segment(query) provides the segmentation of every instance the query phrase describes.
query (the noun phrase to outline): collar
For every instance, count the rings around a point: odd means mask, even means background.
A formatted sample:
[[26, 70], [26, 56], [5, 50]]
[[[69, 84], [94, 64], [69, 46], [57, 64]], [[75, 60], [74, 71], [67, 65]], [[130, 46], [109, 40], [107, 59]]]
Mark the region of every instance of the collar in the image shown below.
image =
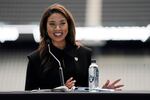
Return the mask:
[[60, 49], [56, 47], [52, 44], [50, 45], [52, 53], [56, 54], [55, 55], [55, 56], [60, 57], [64, 56], [64, 54], [66, 54], [72, 57], [76, 57], [77, 53], [77, 51], [78, 47], [76, 45], [72, 45], [67, 43], [65, 48], [64, 49]]

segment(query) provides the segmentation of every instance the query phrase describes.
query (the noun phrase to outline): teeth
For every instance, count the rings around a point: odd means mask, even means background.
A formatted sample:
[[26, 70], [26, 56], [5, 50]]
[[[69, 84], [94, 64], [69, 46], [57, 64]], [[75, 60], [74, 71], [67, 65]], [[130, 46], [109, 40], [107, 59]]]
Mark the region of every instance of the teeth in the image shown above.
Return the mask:
[[59, 32], [58, 32], [53, 34], [56, 36], [61, 36], [63, 34]]

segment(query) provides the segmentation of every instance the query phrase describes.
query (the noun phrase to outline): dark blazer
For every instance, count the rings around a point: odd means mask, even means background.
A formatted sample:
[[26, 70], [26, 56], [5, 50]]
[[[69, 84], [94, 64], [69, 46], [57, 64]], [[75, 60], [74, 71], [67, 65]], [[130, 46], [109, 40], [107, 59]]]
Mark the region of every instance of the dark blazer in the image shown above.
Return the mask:
[[[75, 81], [76, 80], [75, 86], [79, 86], [86, 87], [88, 86], [88, 68], [91, 62], [91, 60], [92, 50], [89, 48], [81, 46], [79, 48], [74, 46], [68, 46], [63, 50], [61, 50], [53, 46], [51, 46], [51, 49], [53, 53], [61, 62], [62, 67], [63, 69], [64, 77], [64, 81], [68, 80], [71, 77], [73, 77]], [[61, 84], [59, 74], [59, 67], [58, 62], [54, 59], [48, 51], [47, 55], [49, 55], [49, 58], [44, 65], [40, 64], [42, 63], [38, 49], [29, 54], [28, 57], [29, 60], [26, 73], [26, 77], [25, 90], [42, 89], [51, 89], [56, 87], [61, 86]]]

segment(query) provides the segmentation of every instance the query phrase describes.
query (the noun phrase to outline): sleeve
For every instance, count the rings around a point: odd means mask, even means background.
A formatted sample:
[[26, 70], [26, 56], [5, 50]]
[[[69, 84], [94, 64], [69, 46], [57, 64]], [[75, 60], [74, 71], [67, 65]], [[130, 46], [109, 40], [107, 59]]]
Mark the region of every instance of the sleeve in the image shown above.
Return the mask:
[[85, 67], [86, 71], [87, 69], [85, 77], [86, 81], [85, 86], [88, 87], [88, 69], [91, 63], [92, 54], [92, 50], [89, 48], [87, 48], [86, 57], [85, 56], [86, 60], [86, 69]]
[[89, 48], [85, 47], [81, 47], [78, 53], [79, 58], [80, 58], [78, 70], [77, 73], [78, 71], [78, 75], [77, 75], [79, 79], [80, 80], [78, 85], [84, 87], [88, 87], [88, 68], [91, 62], [91, 60], [92, 50]]
[[[30, 58], [32, 57], [28, 56], [29, 61], [28, 62], [26, 73], [25, 89], [25, 90], [29, 90], [38, 89], [39, 85], [38, 78], [39, 80], [38, 76], [37, 67], [38, 67], [34, 60]], [[36, 62], [38, 62], [37, 60]]]

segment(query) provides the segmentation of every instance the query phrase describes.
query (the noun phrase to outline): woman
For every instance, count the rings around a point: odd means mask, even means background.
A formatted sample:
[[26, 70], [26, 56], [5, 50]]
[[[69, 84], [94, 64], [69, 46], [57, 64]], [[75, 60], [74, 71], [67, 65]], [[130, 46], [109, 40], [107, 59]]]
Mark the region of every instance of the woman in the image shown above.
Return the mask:
[[[46, 10], [43, 15], [41, 19], [40, 26], [40, 32], [41, 40], [39, 44], [39, 48], [33, 52], [28, 56], [29, 61], [28, 64], [26, 78], [25, 90], [42, 89], [51, 89], [59, 86], [64, 85], [70, 89], [74, 86], [88, 87], [88, 68], [90, 64], [92, 52], [89, 48], [79, 45], [75, 42], [75, 32], [76, 34], [74, 20], [70, 12], [63, 6], [59, 4], [54, 4], [49, 7]], [[114, 85], [120, 81], [117, 81], [117, 82], [113, 84], [109, 84], [109, 82], [105, 82], [107, 83], [102, 87], [105, 88], [113, 88], [115, 89]], [[123, 86], [119, 84], [117, 88]]]

